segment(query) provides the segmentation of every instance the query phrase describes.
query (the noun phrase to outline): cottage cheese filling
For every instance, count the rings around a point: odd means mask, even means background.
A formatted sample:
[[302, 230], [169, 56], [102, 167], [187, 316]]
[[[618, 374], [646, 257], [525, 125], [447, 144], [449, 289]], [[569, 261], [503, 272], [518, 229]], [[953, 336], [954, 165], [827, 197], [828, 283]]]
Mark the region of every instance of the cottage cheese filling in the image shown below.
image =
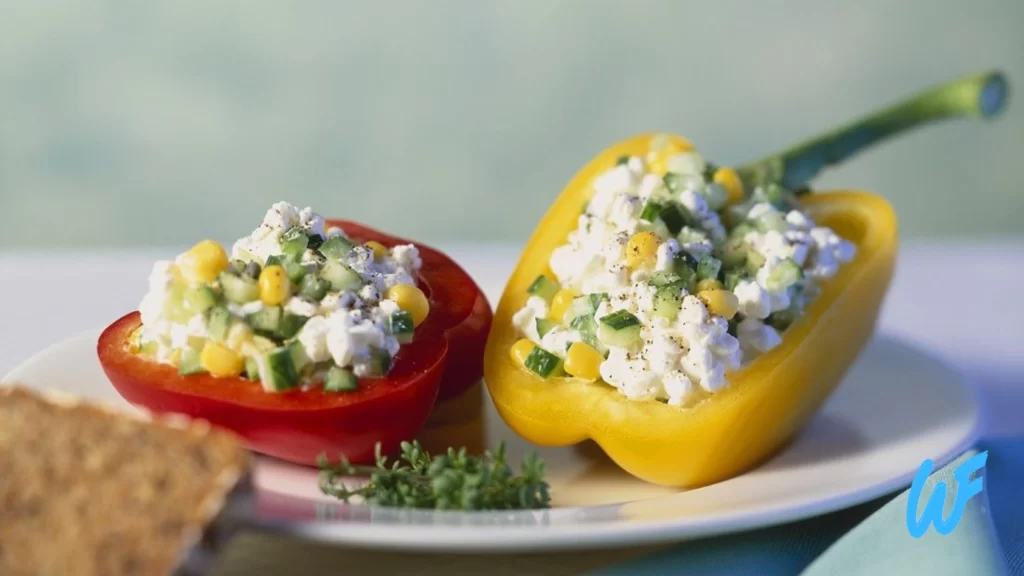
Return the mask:
[[[727, 374], [780, 344], [783, 330], [801, 314], [806, 303], [816, 295], [818, 283], [835, 275], [841, 265], [855, 257], [855, 246], [826, 227], [818, 226], [785, 191], [775, 187], [756, 189], [746, 201], [729, 203], [727, 190], [713, 179], [705, 161], [696, 151], [667, 152], [656, 145], [646, 157], [626, 157], [592, 181], [592, 197], [565, 242], [551, 253], [549, 264], [551, 275], [536, 280], [525, 303], [512, 320], [523, 337], [564, 364], [564, 371], [584, 373], [582, 357], [600, 358], [599, 378], [632, 400], [655, 399], [679, 406], [691, 405], [728, 386]], [[553, 362], [537, 362], [543, 355], [539, 351], [526, 360], [527, 367], [545, 376], [558, 374]], [[585, 343], [602, 355], [580, 354], [576, 343]]]
[[[300, 209], [284, 201], [270, 207], [258, 228], [234, 243], [230, 257], [215, 243], [205, 241], [172, 261], [156, 262], [149, 278], [149, 290], [139, 305], [142, 324], [135, 345], [159, 361], [178, 365], [183, 373], [207, 371], [216, 375], [242, 375], [261, 380], [267, 389], [278, 390], [321, 379], [333, 366], [359, 378], [384, 375], [403, 341], [411, 339], [414, 322], [403, 297], [421, 295], [414, 279], [422, 264], [416, 246], [403, 244], [389, 249], [372, 243], [358, 245], [337, 228], [325, 229], [324, 219], [309, 208]], [[277, 278], [267, 278], [274, 265], [283, 271]]]

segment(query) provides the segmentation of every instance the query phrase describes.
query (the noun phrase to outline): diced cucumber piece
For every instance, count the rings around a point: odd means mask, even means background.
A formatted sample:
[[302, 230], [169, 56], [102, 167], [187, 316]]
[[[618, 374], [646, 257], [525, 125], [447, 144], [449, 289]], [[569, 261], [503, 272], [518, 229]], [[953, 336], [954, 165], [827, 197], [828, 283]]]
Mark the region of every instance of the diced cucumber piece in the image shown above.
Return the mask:
[[320, 277], [328, 282], [333, 290], [338, 291], [349, 290], [356, 291], [362, 286], [362, 279], [359, 274], [341, 262], [333, 260], [329, 260], [324, 265], [320, 272]]
[[323, 387], [325, 392], [346, 392], [358, 390], [358, 379], [352, 371], [335, 366], [332, 366], [328, 369], [324, 379]]
[[698, 263], [697, 272], [698, 278], [699, 280], [710, 279], [716, 279], [721, 269], [722, 263], [721, 261], [709, 255], [706, 255], [701, 257]]
[[699, 262], [694, 256], [684, 250], [681, 250], [674, 255], [672, 265], [674, 273], [682, 278], [685, 277], [681, 269], [688, 269], [695, 272], [698, 268]]
[[598, 327], [597, 322], [593, 316], [579, 316], [572, 321], [571, 328], [579, 332], [584, 342], [600, 351], [604, 351], [605, 347], [600, 342], [597, 336]]
[[626, 310], [620, 310], [600, 318], [601, 325], [609, 327], [610, 329], [618, 331], [640, 326], [640, 320], [633, 314]]
[[201, 365], [200, 355], [200, 351], [191, 348], [187, 348], [182, 351], [178, 364], [179, 374], [184, 375], [190, 375], [205, 372]]
[[659, 218], [665, 225], [670, 235], [674, 236], [680, 232], [684, 226], [691, 225], [696, 225], [697, 223], [690, 213], [686, 209], [676, 202], [669, 202], [659, 214]]
[[371, 354], [370, 363], [371, 373], [376, 377], [381, 377], [387, 374], [390, 368], [392, 359], [387, 350], [379, 348], [372, 348], [370, 354]]
[[286, 340], [295, 336], [309, 318], [305, 316], [284, 312], [281, 317], [279, 325], [275, 335], [282, 340]]
[[771, 272], [766, 279], [765, 283], [765, 287], [772, 292], [792, 286], [803, 277], [803, 270], [794, 260], [787, 258], [781, 261]]
[[672, 272], [682, 281], [683, 285], [688, 291], [692, 291], [698, 280], [698, 272], [697, 274], [698, 261], [691, 255], [687, 252], [681, 251], [674, 256], [672, 264]]
[[784, 331], [795, 321], [799, 314], [799, 311], [793, 307], [791, 308], [772, 313], [764, 322], [780, 332]]
[[676, 193], [682, 190], [684, 186], [684, 180], [682, 175], [668, 171], [663, 177], [663, 182], [666, 188], [671, 192]]
[[300, 374], [312, 363], [301, 343], [297, 341], [294, 341], [285, 346], [291, 356], [293, 366], [296, 372]]
[[555, 322], [545, 318], [536, 318], [535, 321], [536, 328], [539, 336], [543, 338], [546, 334], [559, 325]]
[[391, 314], [389, 320], [390, 330], [400, 344], [406, 344], [412, 342], [415, 329], [412, 314], [404, 310], [400, 310]]
[[600, 303], [604, 301], [608, 300], [608, 293], [599, 292], [597, 293], [592, 293], [588, 295], [591, 301], [592, 306], [596, 310]]
[[570, 322], [577, 317], [582, 316], [592, 316], [597, 308], [589, 296], [580, 296], [573, 299], [568, 310], [567, 310], [564, 321], [566, 322]]
[[347, 239], [341, 236], [333, 236], [325, 241], [319, 248], [319, 252], [328, 258], [338, 260], [344, 258], [353, 248], [354, 244]]
[[280, 241], [281, 249], [283, 253], [296, 260], [300, 258], [307, 248], [309, 239], [304, 230], [300, 227], [292, 227], [283, 234]]
[[677, 274], [667, 271], [657, 271], [650, 277], [649, 282], [652, 285], [656, 287], [661, 287], [673, 284], [682, 284], [682, 279]]
[[627, 164], [631, 158], [631, 156], [629, 155], [622, 155], [617, 158], [616, 162], [616, 166], [619, 166]]
[[207, 330], [210, 338], [216, 341], [222, 341], [226, 338], [231, 325], [232, 315], [225, 307], [219, 306], [213, 308], [208, 311], [207, 326]]
[[783, 214], [776, 212], [769, 212], [760, 216], [757, 221], [756, 224], [757, 229], [762, 232], [767, 232], [772, 231], [783, 232], [787, 230], [788, 225]]
[[264, 355], [258, 359], [260, 381], [265, 391], [272, 392], [282, 392], [293, 388], [299, 383], [299, 375], [294, 366], [291, 350], [287, 347], [281, 347]]
[[733, 291], [740, 281], [748, 277], [746, 275], [741, 269], [737, 270], [730, 270], [725, 273], [723, 283], [725, 290]]
[[542, 273], [533, 281], [527, 290], [529, 294], [540, 297], [549, 303], [560, 288], [557, 282], [556, 282]]
[[560, 357], [545, 350], [536, 345], [527, 357], [524, 363], [525, 367], [542, 378], [548, 378], [561, 372], [562, 360]]
[[734, 238], [729, 240], [719, 249], [715, 251], [715, 253], [725, 268], [734, 268], [742, 266], [746, 263], [749, 248], [741, 238]]
[[676, 318], [681, 308], [684, 297], [682, 291], [678, 285], [669, 285], [660, 288], [656, 291], [653, 300], [653, 311], [654, 315], [671, 320]]
[[252, 345], [258, 353], [264, 353], [272, 351], [277, 347], [274, 341], [264, 336], [257, 335], [252, 338]]
[[620, 310], [599, 319], [598, 338], [603, 344], [625, 348], [631, 347], [640, 342], [641, 332], [641, 323], [635, 315], [625, 310]]
[[764, 256], [752, 249], [747, 252], [745, 265], [748, 271], [752, 274], [756, 273], [764, 264], [766, 260]]
[[295, 260], [287, 259], [280, 262], [290, 280], [295, 283], [299, 283], [307, 274], [315, 270], [315, 266], [302, 264]]
[[219, 296], [213, 288], [207, 285], [201, 284], [189, 288], [185, 293], [184, 297], [191, 309], [197, 312], [202, 313], [208, 310], [217, 304]]
[[330, 289], [330, 283], [314, 274], [308, 274], [304, 276], [299, 284], [299, 296], [317, 302], [324, 298]]
[[246, 317], [246, 321], [254, 331], [269, 337], [275, 337], [280, 329], [283, 315], [283, 309], [279, 306], [264, 306], [264, 307]]
[[659, 218], [653, 222], [640, 221], [637, 230], [640, 231], [649, 231], [661, 238], [663, 238], [671, 236], [665, 223]]
[[259, 374], [259, 363], [257, 359], [251, 356], [247, 356], [245, 359], [245, 375], [249, 380], [258, 381], [260, 377]]
[[253, 279], [246, 276], [239, 276], [223, 272], [217, 277], [226, 300], [236, 304], [245, 304], [259, 299], [259, 287], [257, 282]]
[[662, 204], [652, 200], [648, 200], [645, 204], [640, 215], [640, 219], [650, 222], [656, 221], [663, 209]]
[[729, 231], [728, 238], [742, 241], [748, 233], [758, 231], [754, 225], [748, 222], [741, 222]]
[[592, 315], [585, 315], [583, 316], [579, 316], [573, 319], [570, 324], [571, 328], [578, 331], [582, 334], [588, 334], [595, 335], [597, 331], [597, 323], [595, 319]]

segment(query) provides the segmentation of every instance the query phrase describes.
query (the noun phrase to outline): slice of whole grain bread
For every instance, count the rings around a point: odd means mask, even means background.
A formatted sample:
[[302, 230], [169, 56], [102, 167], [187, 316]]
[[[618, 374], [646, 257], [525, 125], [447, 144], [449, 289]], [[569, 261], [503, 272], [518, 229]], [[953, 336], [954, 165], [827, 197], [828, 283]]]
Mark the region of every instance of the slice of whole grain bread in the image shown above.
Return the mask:
[[151, 420], [66, 397], [15, 387], [0, 388], [0, 575], [159, 575], [182, 569], [195, 545], [208, 534], [207, 528], [216, 520], [227, 499], [249, 483], [249, 454], [232, 435], [210, 428], [209, 424], [178, 418]]

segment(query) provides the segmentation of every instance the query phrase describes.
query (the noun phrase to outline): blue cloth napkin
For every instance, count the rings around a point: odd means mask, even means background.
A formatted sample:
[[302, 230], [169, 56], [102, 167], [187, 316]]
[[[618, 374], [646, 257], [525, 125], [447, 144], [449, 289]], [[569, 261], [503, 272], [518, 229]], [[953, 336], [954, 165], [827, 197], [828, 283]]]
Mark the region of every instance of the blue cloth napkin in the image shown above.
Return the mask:
[[967, 501], [960, 523], [947, 535], [938, 534], [933, 526], [918, 540], [911, 536], [906, 525], [909, 490], [830, 515], [762, 530], [684, 543], [678, 547], [594, 573], [599, 576], [740, 574], [821, 576], [828, 575], [879, 575], [928, 574], [932, 576], [971, 574], [981, 576], [1024, 573], [1024, 500], [1014, 493], [1024, 477], [1024, 437], [986, 441], [930, 476], [919, 501], [918, 516], [923, 511], [934, 486], [941, 480], [947, 484], [944, 518], [953, 506], [957, 490], [952, 489], [955, 470], [979, 452], [989, 452], [985, 469], [978, 474], [984, 478], [984, 490]]

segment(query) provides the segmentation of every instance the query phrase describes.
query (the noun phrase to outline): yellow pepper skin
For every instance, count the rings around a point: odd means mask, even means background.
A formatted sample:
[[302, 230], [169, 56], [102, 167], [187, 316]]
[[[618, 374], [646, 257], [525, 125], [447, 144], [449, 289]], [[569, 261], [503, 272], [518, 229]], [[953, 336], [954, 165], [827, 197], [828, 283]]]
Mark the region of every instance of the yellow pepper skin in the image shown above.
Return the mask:
[[612, 167], [620, 155], [646, 155], [653, 135], [643, 135], [615, 145], [598, 156], [575, 176], [538, 225], [505, 289], [495, 315], [485, 353], [485, 380], [491, 397], [504, 421], [524, 439], [543, 446], [565, 446], [592, 439], [624, 470], [645, 481], [666, 486], [692, 488], [724, 480], [751, 469], [783, 448], [804, 426], [834, 390], [870, 338], [894, 268], [898, 240], [896, 215], [889, 203], [879, 196], [861, 192], [814, 193], [803, 201], [811, 217], [858, 245], [856, 257], [822, 286], [821, 293], [783, 335], [783, 344], [727, 376], [730, 386], [690, 408], [675, 407], [656, 401], [631, 401], [607, 384], [567, 378], [542, 379], [513, 363], [509, 350], [520, 337], [511, 323], [513, 314], [526, 302], [528, 286], [538, 274], [547, 271], [549, 256], [577, 224], [577, 217], [588, 198], [590, 181], [598, 174]]

